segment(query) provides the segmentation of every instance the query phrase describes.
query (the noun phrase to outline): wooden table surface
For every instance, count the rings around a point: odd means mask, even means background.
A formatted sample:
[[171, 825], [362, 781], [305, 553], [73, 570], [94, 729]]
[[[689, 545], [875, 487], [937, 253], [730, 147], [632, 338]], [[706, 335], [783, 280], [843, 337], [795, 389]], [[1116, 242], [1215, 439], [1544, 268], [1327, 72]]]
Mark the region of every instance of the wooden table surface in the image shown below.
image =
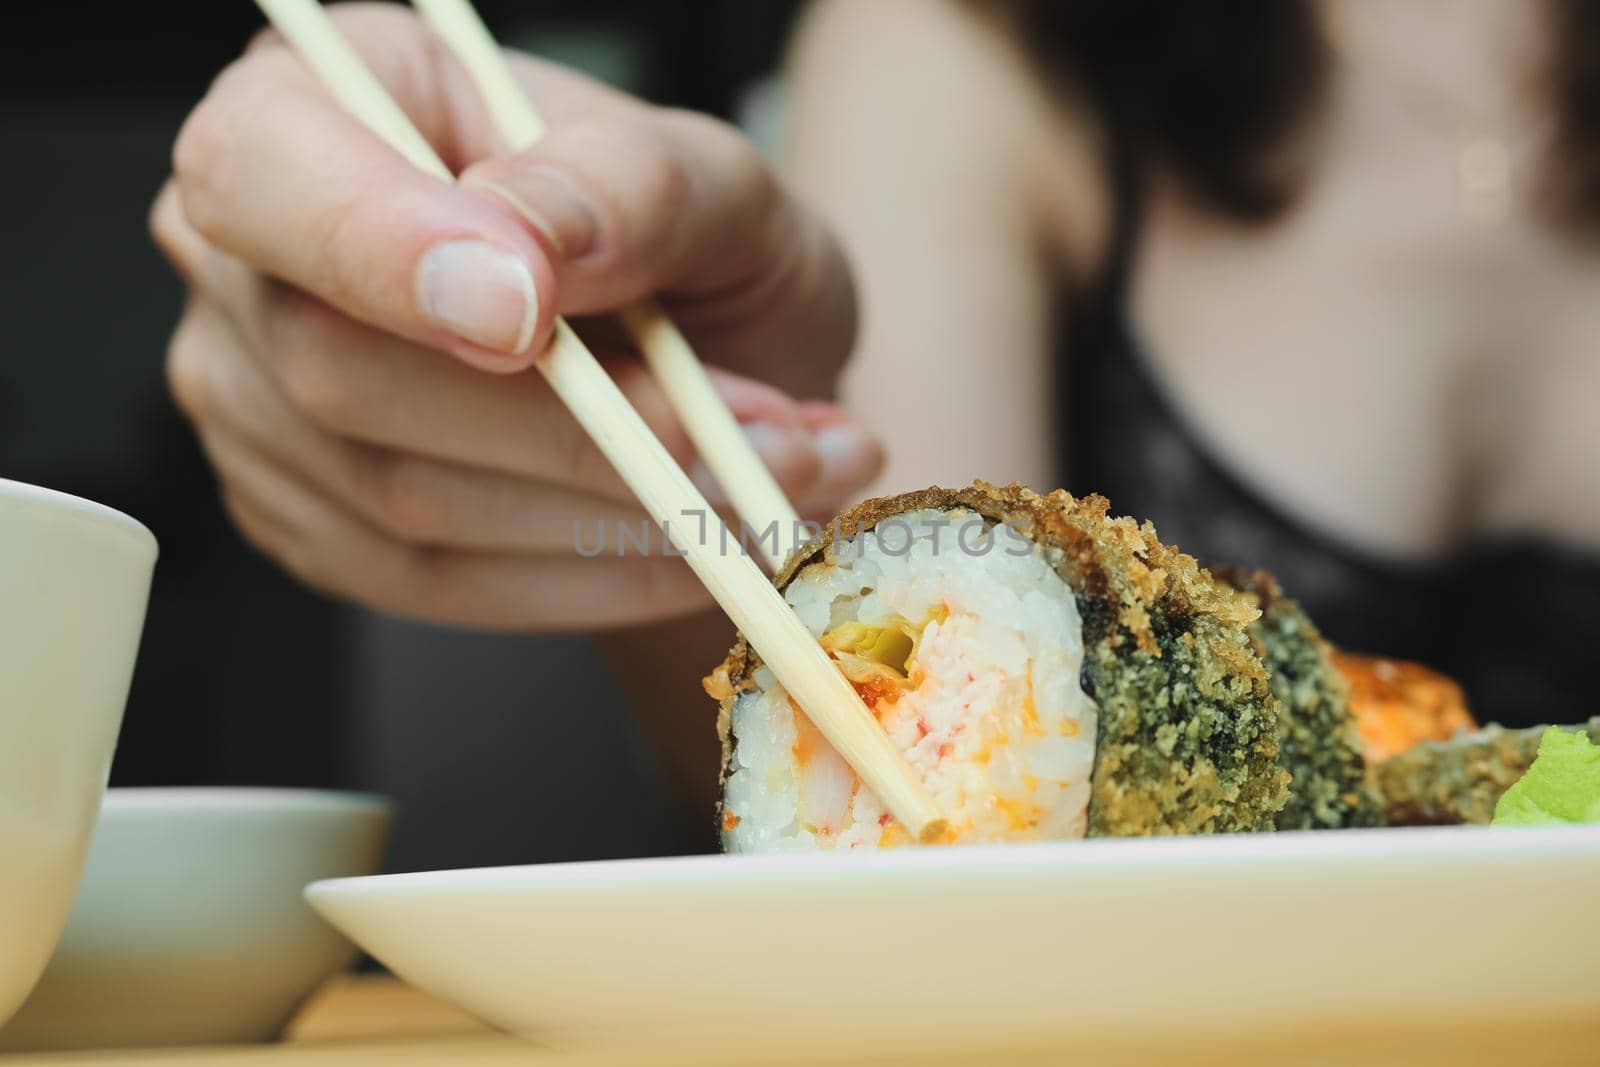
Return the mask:
[[[365, 1065], [497, 1067], [522, 1064], [547, 1067], [652, 1067], [661, 1063], [707, 1065], [705, 1054], [665, 1061], [657, 1056], [576, 1056], [547, 1050], [489, 1029], [458, 1010], [392, 978], [376, 976], [335, 978], [306, 1005], [281, 1043], [257, 1046], [0, 1056], [0, 1067], [236, 1067], [351, 1067]], [[828, 1060], [829, 1067], [1043, 1067], [1048, 1064], [1140, 1065], [1174, 1063], [1189, 1067], [1278, 1064], [1403, 1064], [1409, 1067], [1468, 1064], [1507, 1064], [1523, 1067], [1539, 1064], [1600, 1064], [1600, 1016], [1586, 1012], [1537, 1018], [1454, 1019], [1414, 1026], [1345, 1024], [1261, 1034], [1176, 1039], [1140, 1038], [1136, 1044], [1096, 1042], [1063, 1052], [996, 1055]], [[763, 1059], [762, 1067], [797, 1067], [805, 1061]]]

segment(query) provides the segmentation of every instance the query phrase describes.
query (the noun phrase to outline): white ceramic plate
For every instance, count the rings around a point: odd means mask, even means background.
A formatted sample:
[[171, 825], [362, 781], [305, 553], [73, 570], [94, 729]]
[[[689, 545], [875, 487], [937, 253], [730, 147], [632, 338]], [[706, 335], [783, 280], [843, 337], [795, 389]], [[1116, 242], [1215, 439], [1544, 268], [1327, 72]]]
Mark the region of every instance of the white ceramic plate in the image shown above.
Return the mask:
[[1600, 827], [1547, 829], [1442, 828], [1094, 841], [1047, 845], [914, 850], [839, 856], [710, 857], [464, 870], [320, 882], [307, 890], [314, 907], [400, 976], [502, 1028], [559, 1048], [712, 1047], [743, 1052], [1071, 1047], [1089, 1039], [1315, 1026], [1354, 1020], [1467, 1019], [1487, 1012], [1538, 1018], [1554, 1010], [1600, 1013]]

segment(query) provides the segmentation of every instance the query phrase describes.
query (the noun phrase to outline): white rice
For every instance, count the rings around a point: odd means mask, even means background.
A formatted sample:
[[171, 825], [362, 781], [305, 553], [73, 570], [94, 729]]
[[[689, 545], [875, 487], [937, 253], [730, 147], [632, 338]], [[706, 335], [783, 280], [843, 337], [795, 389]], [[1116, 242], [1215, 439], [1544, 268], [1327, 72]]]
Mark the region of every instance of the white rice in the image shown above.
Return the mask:
[[[1081, 688], [1082, 627], [1072, 591], [1050, 565], [1043, 548], [964, 509], [907, 513], [866, 534], [834, 543], [825, 559], [803, 569], [786, 591], [787, 600], [817, 637], [847, 621], [890, 627], [899, 619], [923, 626], [904, 693], [873, 708], [889, 736], [926, 783], [958, 842], [1079, 838], [1085, 833], [1097, 709]], [[724, 845], [729, 851], [760, 852], [890, 846], [910, 839], [808, 722], [798, 720], [786, 693], [767, 670], [755, 673], [756, 691], [740, 694], [731, 713], [736, 745], [724, 799]]]

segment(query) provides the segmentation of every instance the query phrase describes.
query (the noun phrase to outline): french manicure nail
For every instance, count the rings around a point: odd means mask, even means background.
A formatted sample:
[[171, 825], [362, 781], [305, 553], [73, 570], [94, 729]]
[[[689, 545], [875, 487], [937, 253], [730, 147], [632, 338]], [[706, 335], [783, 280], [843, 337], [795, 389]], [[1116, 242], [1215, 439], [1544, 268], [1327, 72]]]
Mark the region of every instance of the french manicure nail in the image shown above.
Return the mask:
[[[817, 452], [810, 433], [799, 426], [779, 426], [757, 421], [741, 427], [756, 453], [780, 483], [790, 481], [802, 470], [815, 468], [818, 462]], [[688, 472], [691, 479], [714, 507], [722, 507], [728, 504], [727, 496], [703, 460], [697, 457]]]
[[875, 440], [860, 428], [850, 424], [822, 427], [815, 436], [816, 449], [828, 474], [858, 475], [870, 472], [870, 468], [876, 464], [879, 448]]
[[847, 497], [863, 488], [878, 472], [882, 457], [881, 448], [876, 439], [854, 424], [845, 423], [820, 428], [814, 434], [814, 445], [820, 464], [820, 473], [811, 492], [802, 503], [803, 510], [831, 510], [844, 502]]
[[512, 206], [521, 217], [541, 233], [560, 257], [568, 261], [579, 259], [594, 247], [599, 230], [598, 215], [589, 197], [565, 174], [551, 167], [537, 166], [508, 173], [496, 179], [473, 182], [491, 191]]
[[415, 281], [418, 304], [428, 321], [476, 345], [513, 354], [523, 352], [531, 342], [537, 318], [537, 297], [531, 272], [519, 256], [480, 240], [461, 239], [437, 243], [424, 254], [416, 270]]

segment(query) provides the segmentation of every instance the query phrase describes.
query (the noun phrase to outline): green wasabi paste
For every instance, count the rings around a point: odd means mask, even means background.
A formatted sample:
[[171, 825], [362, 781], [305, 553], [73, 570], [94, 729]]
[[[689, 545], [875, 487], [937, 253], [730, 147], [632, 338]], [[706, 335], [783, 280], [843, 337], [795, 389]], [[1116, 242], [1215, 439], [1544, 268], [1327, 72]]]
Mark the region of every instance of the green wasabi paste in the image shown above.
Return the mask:
[[1541, 737], [1537, 757], [1524, 776], [1510, 787], [1497, 803], [1492, 822], [1496, 826], [1523, 826], [1586, 823], [1600, 823], [1600, 748], [1583, 733], [1550, 726]]

